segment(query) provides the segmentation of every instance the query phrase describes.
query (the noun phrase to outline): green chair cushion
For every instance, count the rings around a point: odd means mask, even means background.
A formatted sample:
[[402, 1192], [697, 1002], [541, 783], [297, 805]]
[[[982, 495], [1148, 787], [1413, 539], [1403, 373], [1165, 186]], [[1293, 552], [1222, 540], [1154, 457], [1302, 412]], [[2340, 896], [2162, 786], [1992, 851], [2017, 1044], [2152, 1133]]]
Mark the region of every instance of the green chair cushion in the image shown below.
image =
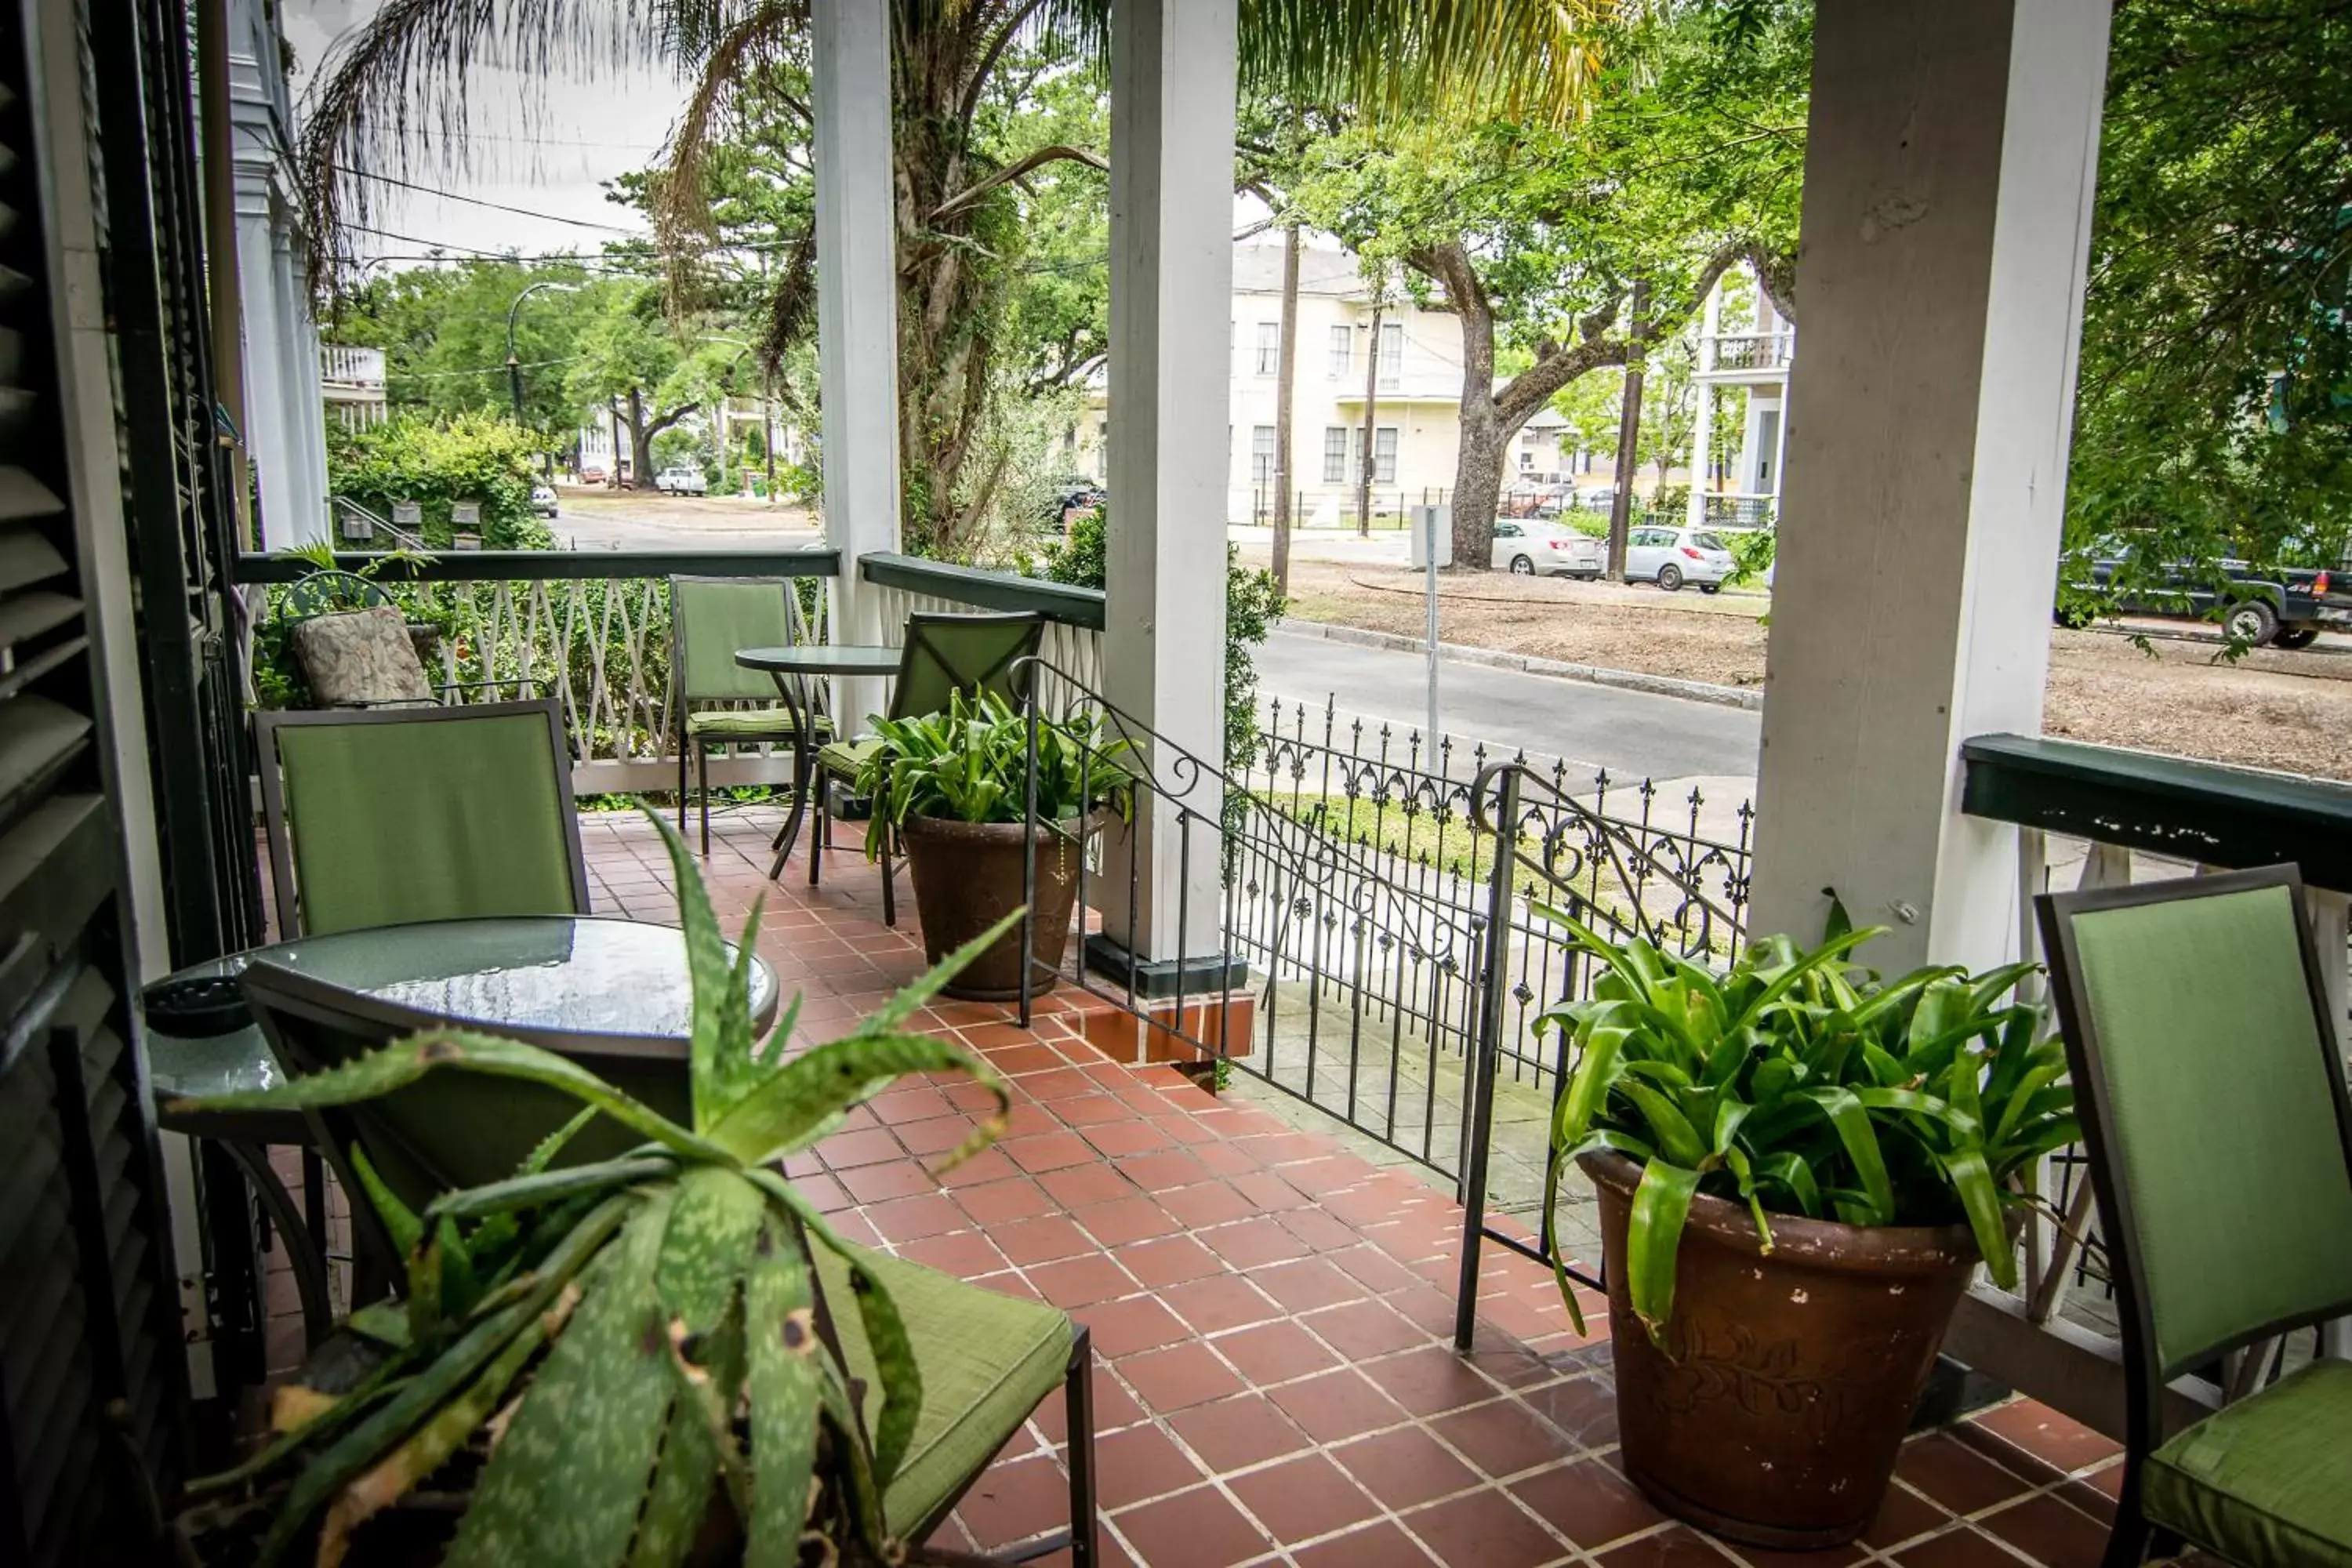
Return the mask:
[[866, 762], [878, 751], [882, 743], [878, 738], [866, 737], [854, 740], [829, 743], [821, 748], [818, 754], [819, 766], [825, 772], [847, 779], [853, 778], [860, 772]]
[[[894, 1534], [908, 1535], [932, 1521], [987, 1464], [1065, 1377], [1073, 1342], [1071, 1321], [1058, 1310], [975, 1286], [924, 1266], [859, 1248], [856, 1255], [890, 1294], [915, 1347], [924, 1397], [913, 1439], [886, 1494], [887, 1523]], [[849, 1373], [866, 1385], [864, 1413], [870, 1432], [881, 1404], [880, 1386], [861, 1321], [854, 1309], [845, 1265], [822, 1244], [813, 1247]]]
[[[688, 734], [716, 737], [789, 737], [798, 733], [798, 722], [792, 710], [779, 705], [752, 710], [714, 710], [690, 713], [687, 721]], [[814, 725], [819, 735], [831, 733], [831, 721], [824, 715], [817, 715]]]
[[2320, 1359], [2267, 1389], [2226, 1407], [2178, 1435], [2148, 1458], [2143, 1478], [2144, 1509], [2148, 1518], [2235, 1562], [2277, 1568], [2352, 1568], [2352, 1363]]

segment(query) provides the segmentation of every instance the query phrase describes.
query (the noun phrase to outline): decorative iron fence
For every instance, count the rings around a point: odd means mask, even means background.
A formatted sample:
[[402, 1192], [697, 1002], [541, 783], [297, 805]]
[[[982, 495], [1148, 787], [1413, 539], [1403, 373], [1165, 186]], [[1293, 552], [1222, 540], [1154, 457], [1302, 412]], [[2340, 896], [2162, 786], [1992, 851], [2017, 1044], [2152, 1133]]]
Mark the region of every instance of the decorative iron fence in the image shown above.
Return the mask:
[[[1217, 952], [1146, 972], [1134, 964], [1066, 963], [1059, 977], [1115, 1003], [1160, 1032], [1163, 1053], [1223, 1060], [1237, 1080], [1313, 1108], [1392, 1151], [1458, 1182], [1465, 1174], [1475, 1047], [1492, 1016], [1511, 1091], [1528, 1109], [1548, 1104], [1562, 1064], [1537, 1022], [1547, 1010], [1583, 995], [1591, 971], [1536, 906], [1549, 901], [1612, 932], [1642, 931], [1680, 953], [1723, 962], [1738, 950], [1748, 885], [1749, 805], [1714, 807], [1696, 790], [1670, 798], [1659, 786], [1495, 757], [1484, 745], [1344, 717], [1334, 708], [1269, 702], [1261, 754], [1247, 776], [1230, 776], [1087, 690], [1086, 704], [1103, 718], [1107, 738], [1132, 745], [1137, 810], [1181, 850], [1156, 868], [1216, 902]], [[1079, 909], [1101, 910], [1097, 945], [1135, 952], [1140, 877], [1117, 834], [1081, 857]], [[1530, 1209], [1540, 1191], [1540, 1148], [1514, 1146], [1503, 1205]], [[1498, 796], [1498, 765], [1525, 782], [1507, 804]]]

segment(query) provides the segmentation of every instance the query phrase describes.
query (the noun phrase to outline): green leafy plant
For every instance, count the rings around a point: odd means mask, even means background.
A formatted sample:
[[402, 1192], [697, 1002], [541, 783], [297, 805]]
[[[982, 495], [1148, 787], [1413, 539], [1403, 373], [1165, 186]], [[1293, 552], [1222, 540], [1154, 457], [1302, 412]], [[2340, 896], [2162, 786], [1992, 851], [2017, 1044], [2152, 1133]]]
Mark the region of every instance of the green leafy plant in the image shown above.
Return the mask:
[[[356, 1174], [407, 1261], [406, 1307], [365, 1309], [353, 1325], [394, 1348], [347, 1394], [296, 1401], [302, 1420], [246, 1465], [193, 1486], [190, 1500], [215, 1516], [275, 1510], [253, 1562], [274, 1563], [316, 1531], [318, 1563], [339, 1563], [368, 1518], [488, 1447], [445, 1562], [455, 1568], [520, 1562], [681, 1563], [723, 1507], [740, 1532], [742, 1563], [776, 1568], [803, 1562], [804, 1534], [821, 1537], [827, 1562], [896, 1563], [905, 1548], [887, 1536], [882, 1498], [913, 1436], [923, 1395], [913, 1344], [884, 1285], [776, 1167], [906, 1074], [963, 1073], [992, 1095], [997, 1110], [946, 1163], [970, 1155], [999, 1131], [1009, 1095], [989, 1068], [951, 1043], [905, 1030], [909, 1019], [1008, 920], [913, 984], [845, 1037], [786, 1059], [798, 1002], [761, 1048], [748, 1007], [756, 905], [731, 963], [689, 852], [657, 816], [676, 870], [694, 992], [690, 1126], [681, 1126], [561, 1055], [457, 1029], [427, 1032], [280, 1087], [203, 1102], [213, 1110], [314, 1109], [371, 1101], [437, 1071], [526, 1079], [568, 1093], [584, 1108], [507, 1180], [440, 1196], [412, 1213], [355, 1157]], [[863, 1323], [883, 1397], [870, 1434], [830, 1323], [853, 1311]], [[646, 1140], [627, 1156], [569, 1168], [553, 1164], [569, 1137], [601, 1114]], [[816, 1267], [818, 1248], [840, 1258], [849, 1300], [830, 1300]]]
[[[1759, 941], [1721, 975], [1638, 939], [1612, 942], [1562, 910], [1537, 906], [1602, 964], [1590, 999], [1546, 1014], [1538, 1025], [1570, 1032], [1572, 1065], [1554, 1114], [1545, 1203], [1550, 1214], [1567, 1164], [1587, 1152], [1612, 1150], [1644, 1166], [1631, 1207], [1625, 1268], [1633, 1308], [1655, 1340], [1673, 1312], [1676, 1255], [1692, 1200], [1702, 1192], [1747, 1204], [1768, 1252], [1774, 1213], [1865, 1226], [1968, 1224], [1997, 1282], [2015, 1288], [2007, 1209], [2028, 1202], [2037, 1158], [2079, 1137], [2060, 1042], [2043, 1036], [2042, 1009], [2005, 999], [2034, 965], [2021, 963], [1972, 976], [1960, 967], [1924, 967], [1888, 984], [1848, 962], [1849, 953], [1885, 929], [1836, 930], [1808, 952], [1784, 936]], [[1562, 1268], [1559, 1283], [1580, 1330], [1582, 1314]]]
[[[1020, 823], [1028, 810], [1029, 722], [992, 691], [971, 697], [956, 692], [947, 711], [898, 720], [877, 718], [873, 722], [880, 743], [862, 763], [855, 787], [874, 803], [866, 840], [869, 855], [879, 855], [885, 834], [912, 816], [973, 823]], [[1127, 761], [1133, 749], [1125, 739], [1105, 740], [1099, 717], [1086, 714], [1057, 721], [1041, 719], [1036, 727], [1036, 816], [1045, 824], [1067, 824], [1107, 805], [1125, 816], [1130, 808], [1133, 783]]]

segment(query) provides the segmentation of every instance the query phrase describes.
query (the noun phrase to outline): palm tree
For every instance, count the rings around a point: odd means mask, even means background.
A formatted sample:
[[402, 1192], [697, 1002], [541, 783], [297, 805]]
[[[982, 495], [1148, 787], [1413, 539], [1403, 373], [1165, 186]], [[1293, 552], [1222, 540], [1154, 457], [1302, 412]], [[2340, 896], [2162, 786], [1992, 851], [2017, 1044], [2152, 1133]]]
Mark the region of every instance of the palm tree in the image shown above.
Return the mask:
[[[336, 60], [312, 101], [301, 148], [306, 204], [322, 267], [348, 254], [347, 236], [367, 223], [373, 174], [463, 167], [467, 156], [465, 73], [475, 65], [514, 66], [531, 80], [616, 59], [654, 59], [692, 73], [697, 81], [657, 181], [656, 224], [676, 286], [691, 286], [692, 258], [711, 243], [702, 171], [740, 90], [805, 58], [811, 0], [390, 0]], [[1033, 170], [1061, 160], [1104, 165], [1098, 151], [1056, 144], [999, 160], [975, 133], [975, 117], [1010, 54], [1043, 44], [1099, 68], [1107, 43], [1111, 0], [901, 0], [892, 7], [896, 209], [900, 286], [901, 447], [909, 549], [952, 554], [972, 524], [965, 475], [990, 398], [993, 333], [1009, 270], [1003, 247], [1018, 241], [1013, 184]], [[1599, 66], [1591, 23], [1609, 0], [1240, 0], [1238, 39], [1243, 89], [1389, 114], [1496, 113], [1555, 121], [1576, 112]], [[808, 327], [814, 242], [794, 246], [777, 272], [763, 334], [772, 361]], [[804, 122], [805, 103], [782, 95]]]

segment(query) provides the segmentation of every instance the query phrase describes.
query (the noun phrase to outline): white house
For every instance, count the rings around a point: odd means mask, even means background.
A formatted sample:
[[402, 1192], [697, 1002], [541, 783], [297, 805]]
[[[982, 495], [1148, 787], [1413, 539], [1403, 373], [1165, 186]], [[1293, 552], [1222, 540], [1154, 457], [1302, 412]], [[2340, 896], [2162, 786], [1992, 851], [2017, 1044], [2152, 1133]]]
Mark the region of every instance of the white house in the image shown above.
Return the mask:
[[1726, 289], [1719, 284], [1704, 307], [1694, 381], [1699, 392], [1694, 420], [1692, 474], [1712, 473], [1713, 459], [1721, 444], [1714, 427], [1717, 394], [1725, 389], [1745, 390], [1745, 416], [1725, 488], [1717, 488], [1711, 500], [1705, 487], [1692, 485], [1687, 504], [1689, 524], [1696, 527], [1712, 515], [1720, 520], [1756, 523], [1778, 513], [1786, 437], [1784, 415], [1786, 390], [1793, 360], [1794, 325], [1778, 315], [1765, 291], [1756, 289], [1752, 321], [1726, 321]]
[[[1309, 247], [1301, 251], [1293, 424], [1298, 518], [1328, 525], [1353, 514], [1360, 458], [1374, 300], [1353, 253]], [[1455, 479], [1462, 374], [1460, 322], [1450, 311], [1421, 308], [1398, 289], [1380, 310], [1381, 344], [1374, 393], [1374, 512], [1447, 499]], [[1235, 246], [1229, 322], [1231, 423], [1227, 446], [1227, 516], [1234, 522], [1265, 521], [1273, 509], [1284, 249], [1276, 243]], [[1506, 463], [1505, 483], [1612, 483], [1614, 451], [1575, 447], [1568, 421], [1547, 406], [1515, 435]], [[1087, 411], [1066, 448], [1074, 468], [1101, 479], [1109, 416], [1106, 379], [1098, 373], [1089, 387]]]

